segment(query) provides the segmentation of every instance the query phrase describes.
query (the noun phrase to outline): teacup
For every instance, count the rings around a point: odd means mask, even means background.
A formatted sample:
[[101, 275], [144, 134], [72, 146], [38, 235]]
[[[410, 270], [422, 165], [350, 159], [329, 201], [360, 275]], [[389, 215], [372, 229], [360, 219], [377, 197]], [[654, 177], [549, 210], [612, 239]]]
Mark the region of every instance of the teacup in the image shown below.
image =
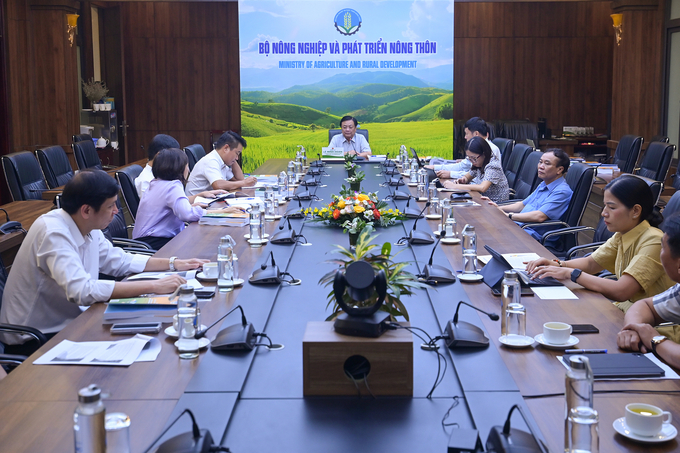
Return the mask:
[[93, 106], [93, 111], [99, 111], [100, 109], [100, 104], [96, 103], [94, 103]]
[[218, 277], [218, 264], [214, 262], [208, 262], [210, 263], [205, 263], [203, 266], [203, 274], [208, 278], [213, 279]]
[[664, 425], [670, 424], [672, 420], [672, 413], [664, 411], [660, 408], [652, 405], [640, 403], [632, 403], [625, 406], [625, 416], [626, 424], [630, 431], [640, 436], [649, 437], [654, 436], [661, 432]]
[[571, 325], [565, 323], [559, 322], [548, 322], [543, 325], [543, 334], [544, 338], [547, 343], [557, 345], [561, 345], [566, 344], [569, 340], [572, 330]]
[[112, 148], [117, 150], [119, 145], [117, 141], [112, 141], [111, 140], [110, 145]]
[[109, 111], [111, 110], [111, 104], [109, 103], [105, 103], [101, 106], [104, 107], [100, 110]]

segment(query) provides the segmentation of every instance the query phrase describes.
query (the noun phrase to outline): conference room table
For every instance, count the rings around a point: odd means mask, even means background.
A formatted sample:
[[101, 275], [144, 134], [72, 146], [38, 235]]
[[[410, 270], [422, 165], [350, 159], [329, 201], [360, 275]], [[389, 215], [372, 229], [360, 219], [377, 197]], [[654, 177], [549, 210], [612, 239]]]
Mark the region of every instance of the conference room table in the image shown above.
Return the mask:
[[[439, 341], [448, 369], [430, 399], [426, 397], [438, 375], [436, 354], [420, 349], [420, 340], [414, 338], [414, 397], [304, 397], [302, 389], [302, 338], [308, 321], [323, 321], [330, 313], [326, 308], [327, 290], [316, 283], [333, 266], [325, 263], [334, 244], [347, 245], [347, 237], [340, 229], [293, 219], [293, 228], [313, 244], [250, 246], [242, 237], [249, 229], [190, 225], [156, 255], [214, 259], [219, 238], [227, 233], [235, 238], [241, 277], [247, 278], [253, 268], [267, 263], [271, 252], [280, 268], [303, 280], [300, 286], [256, 286], [248, 283], [201, 303], [202, 323], [208, 325], [239, 303], [256, 329], [285, 346], [280, 352], [260, 347], [253, 351], [225, 353], [204, 350], [196, 360], [179, 360], [171, 338], [160, 332], [162, 350], [155, 362], [135, 363], [128, 367], [33, 365], [32, 361], [63, 340], [87, 341], [116, 339], [102, 323], [103, 304], [93, 305], [0, 383], [0, 449], [4, 451], [73, 451], [71, 412], [75, 409], [78, 389], [97, 382], [109, 396], [104, 400], [108, 412], [121, 411], [130, 415], [132, 452], [143, 451], [184, 408], [192, 408], [201, 427], [209, 429], [216, 441], [236, 452], [279, 451], [445, 451], [451, 434], [475, 428], [484, 442], [492, 426], [502, 426], [513, 403], [522, 405], [552, 452], [563, 450], [565, 369], [556, 358], [563, 353], [536, 345], [525, 349], [509, 349], [499, 342], [500, 324], [463, 305], [459, 319], [480, 326], [492, 341], [488, 348], [448, 349]], [[596, 381], [595, 407], [600, 415], [600, 451], [677, 451], [677, 440], [654, 445], [636, 443], [614, 433], [612, 426], [629, 402], [649, 402], [669, 411], [680, 421], [680, 386], [676, 380]], [[579, 300], [542, 300], [535, 296], [521, 299], [527, 310], [527, 335], [541, 334], [543, 322], [594, 323], [601, 333], [579, 336], [578, 348], [605, 348], [617, 354], [616, 335], [623, 323], [623, 313], [602, 296], [567, 281]], [[404, 301], [409, 311], [411, 326], [422, 328], [432, 336], [441, 335], [461, 299], [483, 310], [499, 313], [501, 303], [484, 283], [456, 283], [425, 288]], [[465, 224], [475, 225], [480, 256], [485, 243], [502, 253], [533, 252], [552, 258], [549, 252], [494, 207], [488, 205], [475, 193], [471, 194], [478, 206], [454, 206], [459, 232]], [[340, 165], [329, 165], [316, 193], [323, 200], [302, 202], [304, 206], [318, 207], [329, 202], [331, 193], [338, 193], [344, 173]], [[414, 228], [431, 233], [439, 222], [424, 219], [378, 230], [378, 242], [395, 242]], [[432, 254], [433, 245], [404, 246], [397, 259], [412, 262], [408, 269], [417, 274]], [[461, 245], [438, 245], [433, 262], [462, 269]], [[364, 163], [365, 189], [387, 196], [378, 164]], [[276, 174], [287, 161], [264, 163], [255, 174]], [[180, 420], [163, 438], [190, 430], [188, 420]], [[230, 317], [207, 334], [212, 340], [219, 329], [239, 321]], [[515, 413], [511, 426], [526, 430], [524, 422]], [[278, 230], [278, 222], [266, 222], [269, 235]], [[394, 204], [402, 210], [406, 202], [399, 201]]]

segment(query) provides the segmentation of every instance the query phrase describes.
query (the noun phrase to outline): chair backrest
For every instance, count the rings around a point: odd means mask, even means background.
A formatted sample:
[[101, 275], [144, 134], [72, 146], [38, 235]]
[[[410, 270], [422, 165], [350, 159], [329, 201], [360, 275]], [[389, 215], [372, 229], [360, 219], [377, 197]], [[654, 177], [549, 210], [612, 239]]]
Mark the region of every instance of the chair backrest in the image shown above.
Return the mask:
[[675, 145], [668, 144], [663, 142], [651, 142], [648, 146], [643, 156], [642, 160], [638, 169], [636, 169], [635, 174], [649, 178], [658, 181], [665, 181], [670, 165], [673, 154], [675, 150]]
[[535, 150], [526, 144], [518, 143], [514, 145], [512, 153], [506, 167], [503, 167], [508, 182], [509, 188], [514, 189], [517, 176], [521, 171], [526, 157]]
[[514, 189], [515, 193], [514, 198], [520, 200], [527, 198], [533, 191], [539, 183], [537, 167], [540, 160], [543, 154], [541, 151], [532, 151], [526, 158], [521, 171], [517, 176]]
[[643, 180], [650, 188], [652, 192], [654, 199], [654, 206], [658, 201], [660, 196], [663, 189], [663, 182], [659, 181], [639, 175], [629, 175], [634, 176]]
[[502, 168], [505, 169], [512, 153], [515, 142], [513, 139], [504, 138], [500, 137], [496, 137], [491, 140], [501, 151], [501, 160]]
[[82, 141], [87, 141], [85, 140], [93, 141], [93, 139], [91, 135], [89, 134], [80, 134], [76, 135], [73, 135], [72, 138], [72, 142], [74, 143]]
[[61, 146], [54, 146], [36, 150], [36, 155], [49, 188], [54, 189], [64, 185], [73, 178], [74, 173], [67, 155]]
[[93, 142], [92, 140], [84, 140], [72, 144], [72, 147], [79, 170], [83, 170], [87, 168], [95, 168], [102, 169], [102, 164]]
[[202, 145], [198, 144], [194, 144], [188, 146], [184, 148], [184, 152], [186, 153], [189, 163], [190, 172], [193, 170], [195, 164], [206, 155], [205, 150]]
[[643, 138], [639, 136], [629, 135], [624, 135], [620, 140], [617, 146], [614, 157], [614, 163], [618, 166], [622, 173], [633, 173], [634, 168], [639, 156], [643, 140]]
[[657, 142], [669, 143], [669, 138], [668, 136], [660, 135], [656, 135], [652, 137], [651, 142]]
[[120, 186], [124, 201], [133, 220], [135, 221], [140, 199], [134, 184], [135, 180], [143, 170], [141, 166], [135, 164], [119, 169], [121, 170], [116, 171], [116, 177]]
[[116, 199], [116, 205], [118, 209], [117, 213], [109, 224], [102, 232], [110, 241], [112, 237], [113, 238], [121, 238], [128, 239], [128, 235], [126, 223], [121, 204], [120, 199]]
[[574, 227], [580, 225], [581, 219], [586, 208], [588, 200], [590, 196], [594, 179], [595, 172], [593, 168], [585, 164], [576, 162], [571, 164], [565, 176], [565, 180], [569, 185], [573, 192], [572, 198], [563, 219], [569, 226]]
[[[369, 134], [367, 129], [362, 129], [356, 128], [356, 133], [363, 135], [367, 142], [369, 142]], [[337, 135], [341, 134], [342, 130], [340, 129], [330, 129], [329, 132], [329, 143], [332, 138], [336, 135]]]
[[[662, 214], [663, 214], [664, 220], [676, 213], [680, 212], [680, 191], [676, 191], [671, 197], [665, 207]], [[663, 222], [661, 226], [663, 226]]]
[[42, 191], [47, 190], [48, 188], [36, 157], [29, 151], [23, 151], [2, 156], [2, 163], [4, 172], [12, 197], [14, 201], [20, 201], [34, 199], [42, 199]]

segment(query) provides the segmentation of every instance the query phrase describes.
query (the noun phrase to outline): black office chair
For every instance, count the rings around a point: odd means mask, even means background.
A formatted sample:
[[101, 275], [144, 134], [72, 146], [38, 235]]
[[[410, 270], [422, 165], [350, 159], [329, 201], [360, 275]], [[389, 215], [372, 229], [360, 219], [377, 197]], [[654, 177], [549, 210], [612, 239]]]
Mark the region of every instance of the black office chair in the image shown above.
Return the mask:
[[133, 227], [126, 224], [120, 201], [117, 198], [116, 203], [118, 208], [118, 212], [106, 229], [102, 230], [105, 236], [114, 246], [119, 247], [128, 252], [149, 255], [153, 255], [156, 251], [151, 248], [147, 243], [133, 239], [129, 239], [128, 230]]
[[76, 135], [73, 135], [72, 138], [72, 142], [75, 143], [88, 140], [92, 142], [93, 140], [92, 136], [89, 134], [80, 134]]
[[523, 200], [529, 196], [533, 192], [540, 182], [537, 169], [538, 164], [543, 154], [541, 151], [533, 151], [525, 158], [521, 172], [517, 175], [514, 188], [511, 191], [511, 198], [514, 200]]
[[613, 161], [618, 167], [622, 173], [633, 173], [638, 159], [643, 141], [642, 137], [631, 135], [624, 135], [620, 140], [617, 146], [615, 153], [613, 157]]
[[143, 170], [141, 166], [133, 164], [116, 171], [116, 178], [120, 186], [123, 199], [133, 221], [135, 221], [140, 199], [134, 183], [135, 180]]
[[73, 178], [74, 173], [70, 163], [68, 157], [61, 146], [53, 146], [51, 147], [36, 150], [36, 155], [42, 169], [43, 174], [50, 189], [54, 189], [64, 185]]
[[673, 154], [675, 150], [675, 145], [656, 141], [649, 144], [643, 156], [639, 167], [635, 169], [635, 174], [649, 178], [661, 182], [665, 181], [670, 165]]
[[669, 143], [669, 138], [668, 136], [660, 135], [657, 135], [653, 136], [650, 142], [658, 142]]
[[594, 229], [590, 227], [583, 227], [583, 231], [593, 231], [593, 241], [587, 244], [574, 246], [568, 250], [565, 256], [566, 261], [576, 258], [586, 256], [594, 251], [615, 234], [611, 232], [605, 227], [604, 218], [600, 217], [596, 228]]
[[[664, 208], [662, 213], [663, 215], [664, 221], [671, 216], [679, 212], [680, 212], [680, 191], [676, 191], [671, 197]], [[663, 229], [663, 221], [659, 228]]]
[[6, 180], [11, 194], [14, 201], [20, 201], [36, 199], [38, 200], [42, 199], [42, 192], [48, 190], [48, 188], [36, 157], [30, 151], [24, 151], [13, 153], [2, 156], [2, 164]]
[[[356, 133], [363, 135], [367, 142], [369, 142], [369, 134], [367, 129], [362, 129], [356, 128]], [[334, 136], [342, 133], [342, 129], [330, 129], [329, 132], [329, 143]]]
[[517, 176], [521, 171], [526, 158], [535, 149], [525, 144], [518, 143], [514, 145], [513, 150], [506, 167], [503, 167], [508, 183], [510, 189], [514, 189]]
[[92, 140], [85, 140], [79, 142], [73, 143], [72, 147], [79, 170], [83, 170], [87, 168], [96, 168], [101, 170], [105, 168], [110, 169], [115, 168], [110, 166], [103, 166], [94, 144]]
[[490, 140], [501, 150], [501, 160], [502, 168], [505, 169], [512, 154], [513, 148], [515, 145], [515, 140], [499, 137]]
[[202, 145], [198, 144], [194, 144], [188, 146], [183, 149], [186, 154], [188, 159], [189, 167], [190, 171], [192, 171], [196, 163], [206, 155], [205, 150]]

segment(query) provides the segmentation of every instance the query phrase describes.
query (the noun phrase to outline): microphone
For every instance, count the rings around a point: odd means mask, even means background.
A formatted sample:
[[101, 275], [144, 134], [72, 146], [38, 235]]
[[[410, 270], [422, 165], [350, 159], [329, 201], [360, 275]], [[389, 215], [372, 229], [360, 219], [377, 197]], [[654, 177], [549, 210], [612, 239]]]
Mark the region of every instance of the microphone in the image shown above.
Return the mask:
[[[510, 410], [502, 430], [500, 426], [493, 426], [490, 431], [486, 443], [487, 451], [503, 452], [516, 451], [520, 451], [528, 453], [547, 453], [548, 451], [543, 442], [539, 439], [528, 420], [520, 405], [514, 404]], [[530, 434], [518, 429], [511, 428], [510, 423], [512, 414], [515, 409], [517, 409], [529, 429]]]
[[237, 309], [241, 310], [242, 320], [242, 326], [244, 327], [248, 324], [245, 316], [244, 311], [240, 305], [238, 305], [228, 312], [208, 327], [197, 332], [194, 336], [195, 339], [199, 339], [204, 337], [209, 330]]
[[297, 236], [295, 230], [291, 227], [290, 217], [284, 217], [288, 225], [288, 229], [284, 231], [284, 221], [280, 222], [279, 231], [272, 235], [269, 241], [273, 244], [292, 244], [296, 242], [296, 238]]
[[388, 189], [389, 195], [389, 197], [393, 200], [405, 200], [403, 199], [409, 200], [411, 196], [410, 194], [400, 191], [396, 189], [392, 193], [391, 186], [388, 181], [386, 185]]
[[500, 318], [496, 313], [488, 313], [470, 304], [463, 301], [459, 301], [453, 320], [448, 322], [446, 326], [446, 333], [448, 337], [446, 340], [447, 347], [451, 349], [458, 348], [481, 347], [487, 347], [489, 344], [489, 339], [482, 329], [468, 322], [458, 321], [458, 315], [460, 307], [464, 304], [478, 311], [487, 315], [491, 320], [496, 321]]
[[392, 161], [390, 159], [390, 153], [388, 152], [384, 161], [383, 164], [384, 167], [396, 167], [396, 164]]
[[317, 153], [318, 159], [318, 160], [311, 163], [310, 166], [311, 167], [321, 167], [325, 166], [325, 165], [321, 158], [321, 153]]
[[444, 238], [446, 234], [445, 230], [441, 230], [436, 243], [432, 250], [428, 264], [424, 268], [423, 276], [427, 282], [436, 284], [441, 283], [452, 283], [456, 281], [455, 275], [452, 270], [446, 267], [433, 264], [433, 260], [434, 254], [442, 238]]
[[200, 430], [193, 414], [190, 409], [185, 409], [152, 443], [143, 453], [148, 453], [152, 448], [185, 413], [188, 413], [192, 420], [192, 431], [180, 434], [162, 443], [157, 449], [157, 453], [167, 453], [181, 451], [188, 451], [205, 452], [210, 451], [215, 447], [213, 441], [212, 437], [209, 431], [205, 429]]
[[425, 210], [432, 204], [428, 201], [420, 212], [414, 223], [413, 228], [409, 233], [408, 240], [409, 244], [430, 244], [434, 242], [434, 240], [430, 234], [423, 231], [416, 230], [418, 220], [421, 218]]
[[404, 210], [404, 214], [406, 218], [413, 219], [417, 219], [421, 217], [422, 216], [422, 212], [416, 208], [411, 208], [410, 205], [410, 201], [411, 199], [415, 199], [417, 198], [410, 194], [408, 194], [408, 200], [406, 206]]
[[296, 194], [291, 197], [286, 197], [286, 200], [290, 201], [291, 200], [297, 200], [299, 205], [297, 209], [293, 206], [290, 206], [283, 215], [287, 218], [303, 218], [304, 214], [302, 211], [302, 206], [301, 199]]
[[260, 266], [260, 269], [253, 270], [252, 274], [249, 278], [249, 282], [252, 284], [280, 284], [282, 280], [281, 279], [281, 275], [279, 269], [274, 260], [273, 251], [269, 253], [270, 255], [272, 263], [269, 267], [266, 261]]

